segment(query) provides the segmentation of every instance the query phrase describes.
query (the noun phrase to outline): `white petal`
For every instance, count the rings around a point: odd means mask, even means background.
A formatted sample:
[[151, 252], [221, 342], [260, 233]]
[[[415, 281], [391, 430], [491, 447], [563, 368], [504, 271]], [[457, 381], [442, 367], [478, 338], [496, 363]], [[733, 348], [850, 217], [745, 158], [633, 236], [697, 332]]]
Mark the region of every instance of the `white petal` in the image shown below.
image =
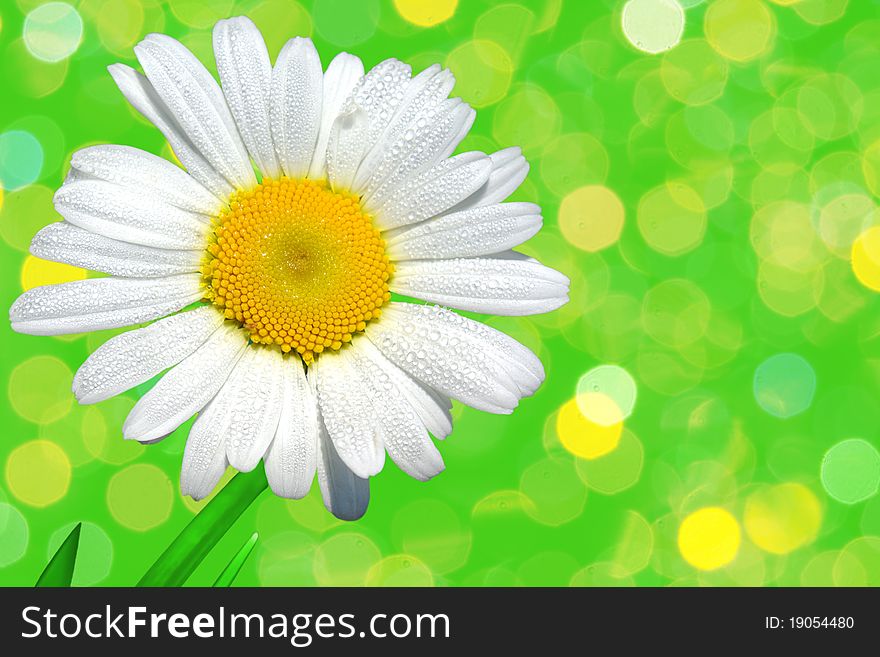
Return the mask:
[[124, 438], [147, 442], [156, 441], [166, 436], [204, 407], [218, 393], [247, 346], [247, 341], [244, 335], [237, 329], [224, 325], [194, 352], [162, 377], [151, 390], [137, 402], [123, 425]]
[[354, 175], [365, 151], [368, 125], [366, 113], [357, 106], [353, 106], [338, 116], [333, 125], [326, 153], [328, 178], [334, 190], [347, 190], [351, 188]]
[[319, 429], [317, 469], [318, 481], [325, 506], [333, 515], [342, 520], [351, 521], [359, 519], [366, 511], [369, 501], [369, 480], [358, 477], [349, 469], [339, 456], [321, 421], [319, 421]]
[[367, 150], [375, 145], [399, 107], [411, 80], [411, 66], [392, 58], [379, 63], [363, 76], [351, 92], [347, 104], [353, 104], [361, 108], [366, 112], [368, 125], [366, 141]]
[[468, 107], [469, 111], [466, 113], [464, 121], [460, 122], [457, 127], [457, 132], [453, 132], [445, 151], [445, 155], [436, 159], [439, 161], [443, 157], [447, 157], [451, 155], [462, 141], [467, 137], [472, 127], [476, 117], [476, 111]]
[[80, 149], [73, 154], [71, 161], [72, 169], [98, 179], [150, 193], [169, 205], [193, 212], [213, 216], [221, 210], [224, 203], [188, 173], [167, 160], [142, 150], [122, 145], [97, 145]]
[[165, 276], [182, 273], [198, 272], [205, 252], [197, 250], [177, 250], [161, 249], [119, 241], [85, 230], [67, 222], [56, 222], [45, 227], [36, 234], [31, 242], [30, 253], [44, 259], [68, 264], [117, 276], [139, 278]]
[[99, 181], [103, 179], [86, 172], [77, 169], [71, 166], [62, 182], [63, 185], [68, 185], [75, 182], [88, 181]]
[[204, 66], [188, 49], [175, 39], [163, 34], [150, 34], [133, 49], [148, 79], [166, 107], [192, 143], [217, 172], [238, 189], [250, 188], [257, 183], [247, 152], [219, 86]]
[[387, 194], [374, 195], [370, 203], [379, 229], [386, 230], [416, 223], [444, 212], [472, 194], [484, 184], [491, 169], [491, 160], [480, 152], [467, 152], [442, 161], [424, 172], [411, 178], [395, 189], [387, 190]]
[[204, 249], [211, 226], [204, 215], [196, 214], [164, 203], [157, 197], [146, 192], [98, 180], [79, 180], [62, 186], [54, 196], [55, 209], [69, 222], [84, 229], [113, 239], [160, 248], [175, 249]]
[[433, 64], [417, 74], [405, 88], [403, 97], [397, 110], [384, 133], [385, 137], [395, 133], [399, 136], [404, 133], [424, 110], [432, 105], [438, 105], [447, 99], [455, 84], [455, 78], [449, 69], [444, 69], [438, 64]]
[[531, 203], [505, 203], [473, 208], [434, 218], [417, 225], [386, 235], [387, 251], [392, 260], [439, 259], [480, 256], [502, 252], [526, 241], [540, 230], [542, 223], [539, 206]]
[[229, 464], [226, 457], [225, 440], [225, 430], [228, 425], [228, 411], [223, 388], [200, 412], [188, 435], [184, 452], [180, 477], [181, 494], [190, 496], [195, 500], [200, 500], [208, 496], [219, 482]]
[[[368, 340], [362, 339], [339, 352], [321, 354], [314, 368], [320, 414], [339, 456], [354, 473], [363, 478], [376, 474], [381, 469], [385, 450], [400, 468], [417, 479], [427, 480], [444, 469], [442, 458], [430, 439], [420, 414], [410, 402], [411, 395], [425, 412], [432, 401], [400, 371], [388, 362]], [[444, 412], [434, 403], [433, 412]], [[443, 432], [442, 419], [436, 423]]]
[[202, 499], [211, 493], [230, 464], [228, 453], [236, 450], [233, 446], [234, 436], [241, 436], [240, 427], [237, 423], [243, 414], [247, 423], [261, 422], [249, 408], [249, 404], [246, 369], [254, 367], [255, 349], [246, 348], [219, 390], [199, 414], [188, 436], [181, 473], [181, 492], [197, 500]]
[[199, 300], [202, 295], [199, 274], [185, 274], [153, 279], [97, 278], [33, 288], [21, 295], [10, 308], [10, 321], [14, 331], [35, 335], [55, 335], [93, 331], [132, 325], [165, 316]]
[[206, 341], [223, 323], [223, 315], [218, 309], [207, 306], [162, 319], [144, 328], [133, 330], [112, 338], [91, 354], [78, 370], [73, 380], [72, 389], [80, 404], [90, 404], [102, 401], [143, 383], [187, 357]]
[[283, 171], [287, 176], [297, 178], [305, 176], [313, 159], [321, 120], [323, 88], [325, 83], [318, 53], [310, 39], [297, 37], [288, 41], [281, 50], [272, 73], [271, 111], [272, 131], [278, 159]]
[[406, 473], [421, 481], [426, 481], [441, 472], [445, 468], [442, 457], [430, 438], [420, 415], [410, 402], [407, 393], [413, 393], [413, 387], [407, 383], [408, 377], [390, 363], [369, 340], [359, 339], [351, 344], [348, 355], [353, 370], [357, 372], [366, 393], [372, 401], [375, 421], [381, 426], [384, 446], [392, 460]]
[[181, 494], [190, 496], [196, 502], [210, 495], [216, 487], [229, 465], [225, 455], [223, 435], [215, 430], [214, 423], [219, 412], [214, 410], [212, 401], [199, 416], [189, 433], [183, 457], [180, 478]]
[[273, 141], [270, 118], [272, 86], [272, 68], [268, 52], [260, 31], [249, 18], [241, 16], [216, 22], [213, 32], [213, 44], [217, 69], [221, 80], [223, 93], [247, 149], [257, 166], [266, 177], [277, 178], [282, 174]]
[[382, 441], [381, 426], [377, 423], [371, 399], [349, 361], [346, 351], [323, 352], [310, 369], [310, 375], [315, 383], [320, 416], [339, 456], [357, 477], [367, 478], [381, 471], [384, 464], [385, 453]]
[[281, 415], [282, 387], [282, 358], [279, 351], [247, 347], [221, 389], [200, 414], [188, 438], [181, 477], [181, 487], [183, 492], [198, 500], [210, 493], [228, 464], [244, 472], [252, 470], [263, 456], [274, 435]]
[[492, 171], [482, 188], [457, 206], [452, 211], [456, 211], [499, 203], [508, 198], [520, 185], [525, 179], [529, 170], [529, 164], [522, 155], [520, 147], [511, 147], [497, 152], [489, 156], [493, 165]]
[[412, 377], [390, 361], [368, 340], [357, 340], [357, 349], [364, 356], [368, 358], [390, 378], [396, 388], [415, 411], [427, 429], [437, 438], [442, 440], [450, 434], [452, 429], [451, 400], [447, 396], [432, 388], [426, 386]]
[[476, 112], [456, 98], [447, 100], [438, 105], [425, 108], [406, 132], [394, 141], [380, 141], [376, 148], [381, 148], [382, 155], [367, 184], [362, 188], [355, 181], [355, 187], [361, 191], [364, 204], [369, 204], [374, 195], [380, 197], [403, 184], [408, 179], [448, 157], [460, 142], [462, 130], [472, 124]]
[[[536, 264], [541, 264], [537, 259], [524, 253], [519, 252], [512, 250], [507, 250], [483, 256], [483, 259], [492, 260], [501, 260], [521, 262], [526, 262]], [[559, 276], [563, 276], [565, 281], [569, 280], [561, 274]]]
[[480, 322], [466, 318], [444, 308], [403, 303], [394, 303], [395, 310], [434, 324], [437, 331], [445, 331], [447, 335], [455, 334], [477, 344], [482, 344], [482, 348], [504, 369], [514, 382], [522, 396], [532, 395], [539, 388], [545, 377], [543, 366], [539, 358], [529, 349], [511, 337]]
[[231, 397], [228, 401], [229, 407], [229, 426], [226, 432], [226, 452], [229, 463], [239, 471], [247, 472], [255, 468], [263, 457], [276, 432], [281, 411], [282, 378], [282, 355], [277, 349], [252, 346], [237, 364], [225, 386], [231, 389]]
[[447, 395], [407, 375], [422, 394], [407, 393], [411, 403], [420, 416], [428, 431], [437, 439], [442, 440], [452, 433], [453, 423], [451, 411], [452, 401]]
[[367, 325], [366, 334], [388, 359], [415, 378], [430, 387], [475, 408], [496, 413], [509, 413], [517, 404], [519, 398], [533, 392], [543, 379], [543, 370], [537, 358], [515, 340], [486, 326], [435, 306], [421, 306], [403, 303], [392, 303], [383, 310], [382, 318]]
[[145, 76], [128, 66], [121, 64], [113, 64], [107, 68], [118, 87], [130, 104], [161, 131], [168, 141], [176, 156], [191, 175], [220, 199], [225, 199], [232, 193], [233, 187], [210, 163], [190, 139]]
[[364, 74], [363, 64], [358, 57], [343, 52], [336, 56], [331, 62], [324, 74], [320, 125], [314, 153], [308, 175], [311, 178], [321, 178], [325, 175], [326, 161], [326, 151], [334, 121], [341, 111], [346, 101], [356, 84]]
[[490, 258], [406, 261], [397, 263], [390, 285], [391, 291], [464, 310], [490, 314], [509, 315], [525, 315], [545, 313], [560, 307], [568, 301], [569, 280], [564, 275], [539, 263], [512, 259]]
[[370, 151], [365, 158], [355, 180], [355, 185], [359, 188], [367, 184], [385, 155], [384, 151], [389, 145], [399, 142], [404, 135], [415, 126], [417, 121], [431, 111], [436, 109], [447, 97], [454, 85], [454, 78], [449, 70], [441, 71], [440, 66], [435, 64], [420, 73], [409, 81], [403, 89], [399, 106], [373, 143]]
[[282, 374], [283, 378], [282, 409], [275, 436], [265, 456], [265, 469], [270, 488], [277, 495], [291, 499], [299, 499], [306, 495], [310, 489], [316, 472], [319, 429], [316, 400], [299, 359], [290, 358], [285, 360]]

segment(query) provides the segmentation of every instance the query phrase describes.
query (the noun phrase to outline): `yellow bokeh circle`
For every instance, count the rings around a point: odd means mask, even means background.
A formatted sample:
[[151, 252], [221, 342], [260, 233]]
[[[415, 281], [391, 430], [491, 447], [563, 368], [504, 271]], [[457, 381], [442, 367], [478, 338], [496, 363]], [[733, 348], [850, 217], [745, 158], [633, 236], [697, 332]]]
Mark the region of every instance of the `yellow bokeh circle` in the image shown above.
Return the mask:
[[174, 496], [174, 487], [167, 474], [154, 465], [143, 463], [129, 466], [115, 474], [109, 482], [106, 496], [107, 504], [111, 514], [121, 525], [136, 531], [147, 531], [164, 523], [170, 515]]
[[67, 493], [70, 481], [72, 468], [67, 455], [62, 448], [53, 442], [46, 440], [33, 440], [18, 446], [10, 453], [6, 463], [5, 477], [8, 488], [20, 501], [35, 507], [44, 507], [59, 501]]
[[588, 185], [577, 189], [566, 196], [563, 200], [559, 210], [559, 227], [566, 240], [581, 250], [592, 252], [598, 251], [614, 244], [619, 238], [623, 227], [625, 215], [624, 207], [618, 196], [609, 188], [599, 185]]
[[293, 0], [263, 0], [248, 10], [247, 15], [252, 19], [262, 34], [270, 54], [274, 57], [282, 48], [292, 35], [311, 37], [314, 30], [311, 12]]
[[40, 355], [30, 358], [16, 365], [9, 376], [8, 391], [9, 400], [14, 411], [23, 418], [33, 423], [48, 423], [58, 420], [68, 413], [73, 403], [73, 398], [70, 392], [73, 374], [69, 367], [57, 357]]
[[815, 25], [824, 25], [835, 21], [843, 16], [847, 8], [849, 0], [798, 0], [795, 2], [790, 2], [793, 8], [805, 22]]
[[32, 56], [25, 45], [24, 39], [16, 39], [5, 48], [4, 57], [8, 66], [13, 67], [17, 71], [16, 81], [23, 94], [35, 98], [42, 98], [56, 91], [63, 83], [67, 75], [69, 67], [69, 58], [53, 62], [44, 61]]
[[750, 540], [761, 549], [774, 554], [786, 554], [812, 541], [816, 536], [820, 527], [822, 514], [819, 501], [809, 489], [799, 483], [786, 483], [761, 489], [751, 494], [747, 499], [744, 511], [743, 522], [747, 534]]
[[821, 268], [813, 271], [801, 271], [766, 260], [759, 263], [757, 279], [758, 292], [761, 299], [772, 311], [787, 317], [794, 317], [805, 313], [815, 308], [825, 289], [824, 269]]
[[675, 99], [688, 105], [701, 105], [706, 104], [721, 96], [726, 85], [729, 71], [727, 61], [716, 52], [705, 40], [699, 39], [685, 40], [677, 47], [664, 54], [660, 69], [661, 79], [668, 94]]
[[481, 108], [497, 102], [505, 97], [512, 79], [514, 67], [509, 54], [501, 45], [494, 41], [486, 39], [475, 39], [461, 44], [449, 53], [445, 63], [455, 76], [457, 94], [474, 107]]
[[817, 270], [828, 256], [827, 250], [813, 226], [813, 210], [808, 204], [784, 200], [764, 205], [754, 214], [749, 224], [751, 244], [757, 255], [764, 261], [798, 272], [807, 273]]
[[428, 566], [434, 573], [443, 574], [457, 570], [467, 563], [471, 547], [472, 537], [468, 528], [464, 526], [456, 511], [449, 505], [441, 501], [432, 499], [415, 500], [396, 513], [392, 521], [391, 532], [392, 541], [406, 553], [415, 556]]
[[865, 286], [875, 291], [880, 291], [880, 226], [874, 226], [857, 237], [852, 246], [851, 257], [852, 269], [857, 279]]
[[562, 115], [556, 100], [541, 86], [531, 83], [526, 83], [504, 98], [495, 109], [492, 128], [492, 136], [498, 144], [517, 144], [527, 153], [534, 148], [542, 148], [557, 135], [562, 123]]
[[658, 186], [646, 193], [640, 200], [637, 212], [637, 221], [640, 232], [646, 243], [654, 250], [668, 256], [678, 256], [694, 249], [702, 242], [707, 225], [706, 208], [700, 195], [685, 183], [679, 181]]
[[[95, 21], [99, 38], [101, 42], [108, 51], [119, 56], [128, 56], [130, 50], [144, 32], [145, 14], [145, 3], [140, 0], [105, 0], [91, 18]], [[148, 5], [150, 9], [157, 9]]]
[[708, 6], [704, 19], [704, 31], [708, 42], [717, 52], [728, 59], [739, 62], [744, 62], [760, 56], [770, 50], [776, 30], [775, 18], [769, 8], [759, 0], [717, 0]]
[[731, 513], [721, 507], [705, 507], [688, 515], [681, 523], [678, 533], [678, 545], [680, 553], [686, 562], [698, 569], [708, 571], [720, 568], [730, 563], [735, 559], [741, 543], [741, 531], [738, 523]]
[[430, 27], [444, 22], [454, 16], [459, 0], [394, 0], [394, 6], [402, 17], [407, 21], [415, 25], [423, 27]]
[[807, 130], [817, 137], [824, 140], [833, 140], [841, 138], [853, 132], [861, 119], [865, 104], [863, 95], [858, 85], [848, 77], [837, 73], [821, 73], [803, 83], [798, 89], [796, 99], [796, 107]]
[[[572, 454], [585, 459], [596, 459], [614, 450], [617, 446], [623, 430], [623, 415], [612, 398], [602, 393], [594, 392], [584, 392], [566, 402], [560, 409], [557, 416], [556, 429], [561, 444]], [[590, 409], [589, 418], [583, 411], [584, 407]]]
[[[524, 3], [511, 3], [491, 2], [486, 4], [486, 10], [473, 21], [473, 35], [475, 39], [487, 39], [502, 44], [511, 55], [513, 61], [519, 62], [523, 51], [537, 27], [535, 13]], [[477, 3], [471, 3], [472, 7]]]
[[106, 463], [120, 465], [136, 459], [145, 449], [144, 445], [136, 441], [123, 440], [121, 428], [136, 401], [127, 395], [118, 395], [98, 404], [87, 407], [82, 418], [82, 435], [85, 449], [94, 457]]
[[523, 509], [531, 518], [545, 525], [560, 526], [577, 518], [583, 511], [587, 496], [587, 488], [577, 472], [573, 459], [548, 457], [533, 463], [524, 470], [520, 478], [520, 491], [531, 503], [523, 505]]
[[35, 233], [48, 224], [58, 220], [53, 207], [53, 191], [44, 185], [33, 184], [6, 193], [0, 215], [0, 237], [10, 246], [18, 251], [27, 252], [32, 239]]
[[365, 535], [353, 532], [344, 532], [331, 536], [315, 549], [313, 571], [316, 582], [321, 586], [363, 586], [366, 582], [367, 575], [371, 567], [381, 559], [381, 553], [377, 546]]

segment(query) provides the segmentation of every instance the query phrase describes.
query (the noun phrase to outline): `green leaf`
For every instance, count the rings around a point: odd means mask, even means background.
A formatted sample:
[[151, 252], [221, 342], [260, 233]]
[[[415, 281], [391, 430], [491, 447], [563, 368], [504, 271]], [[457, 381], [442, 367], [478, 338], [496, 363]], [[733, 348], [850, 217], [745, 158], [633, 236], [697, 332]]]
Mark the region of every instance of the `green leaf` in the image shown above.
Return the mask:
[[70, 587], [77, 557], [82, 524], [78, 522], [52, 557], [38, 579], [35, 586], [40, 587]]
[[242, 546], [238, 552], [224, 569], [213, 584], [214, 587], [230, 587], [254, 548], [258, 539], [258, 533], [254, 532], [247, 542]]
[[249, 473], [237, 473], [193, 519], [173, 541], [137, 584], [143, 587], [172, 586], [182, 586], [207, 555], [248, 507], [268, 486], [263, 468], [258, 468]]

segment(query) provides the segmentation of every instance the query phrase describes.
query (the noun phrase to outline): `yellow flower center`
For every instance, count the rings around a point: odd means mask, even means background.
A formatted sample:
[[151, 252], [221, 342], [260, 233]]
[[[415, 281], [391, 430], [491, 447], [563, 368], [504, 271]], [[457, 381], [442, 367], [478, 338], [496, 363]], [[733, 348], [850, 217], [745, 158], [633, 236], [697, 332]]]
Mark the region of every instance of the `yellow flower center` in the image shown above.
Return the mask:
[[207, 299], [223, 310], [227, 318], [236, 320], [249, 331], [252, 342], [278, 346], [284, 352], [296, 350], [308, 364], [324, 349], [338, 349], [380, 312], [381, 307], [390, 299], [388, 280], [394, 269], [385, 253], [385, 243], [354, 195], [331, 191], [324, 181], [282, 178], [278, 180], [267, 179], [253, 189], [233, 194], [228, 207], [216, 220], [214, 238], [208, 247], [209, 259], [204, 268]]

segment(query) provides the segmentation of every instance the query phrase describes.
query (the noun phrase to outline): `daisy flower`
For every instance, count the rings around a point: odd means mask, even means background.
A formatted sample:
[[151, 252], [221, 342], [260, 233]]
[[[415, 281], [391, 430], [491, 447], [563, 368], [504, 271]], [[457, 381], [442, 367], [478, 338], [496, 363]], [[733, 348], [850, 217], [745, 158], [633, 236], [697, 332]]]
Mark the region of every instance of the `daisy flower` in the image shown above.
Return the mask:
[[[73, 391], [81, 404], [97, 403], [165, 373], [132, 409], [122, 428], [124, 438], [149, 443], [161, 440], [197, 413], [185, 446], [180, 490], [198, 500], [210, 494], [229, 465], [245, 473], [263, 462], [270, 487], [279, 497], [301, 498], [317, 478], [327, 509], [342, 519], [356, 519], [366, 511], [370, 478], [382, 469], [387, 454], [407, 474], [424, 481], [444, 470], [443, 460], [431, 438], [444, 439], [452, 430], [451, 399], [491, 413], [508, 413], [541, 385], [545, 374], [538, 357], [509, 336], [444, 308], [502, 315], [525, 315], [552, 311], [567, 302], [568, 278], [513, 250], [541, 228], [540, 208], [532, 203], [504, 202], [526, 177], [529, 167], [518, 148], [452, 155], [475, 121], [475, 111], [451, 93], [455, 78], [436, 64], [413, 76], [409, 66], [392, 58], [365, 72], [360, 58], [342, 52], [323, 70], [317, 50], [307, 37], [288, 40], [273, 66], [260, 32], [248, 18], [238, 17], [215, 24], [213, 44], [220, 84], [188, 49], [167, 35], [150, 34], [134, 48], [143, 73], [122, 64], [110, 65], [109, 72], [131, 105], [161, 131], [184, 169], [155, 155], [123, 145], [90, 146], [73, 154], [70, 172], [53, 201], [64, 221], [44, 227], [32, 240], [32, 255], [97, 271], [108, 276], [30, 289], [9, 310], [13, 330], [34, 335], [77, 333], [155, 322], [112, 338], [89, 357], [74, 376]], [[392, 300], [392, 293], [437, 305]]]

